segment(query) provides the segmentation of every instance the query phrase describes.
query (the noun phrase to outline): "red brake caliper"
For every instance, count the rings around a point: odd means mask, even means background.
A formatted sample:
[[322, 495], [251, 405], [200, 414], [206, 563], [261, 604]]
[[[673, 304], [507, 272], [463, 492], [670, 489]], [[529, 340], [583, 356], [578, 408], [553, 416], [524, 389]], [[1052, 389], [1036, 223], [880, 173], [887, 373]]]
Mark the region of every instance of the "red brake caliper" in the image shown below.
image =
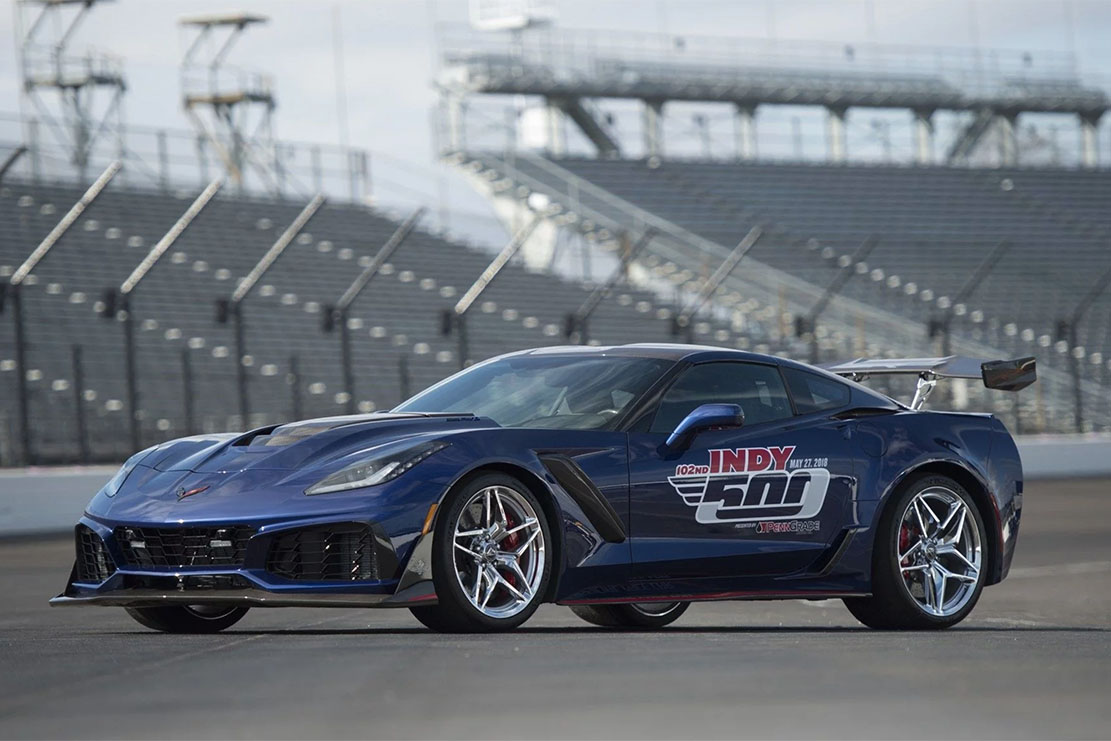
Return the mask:
[[[503, 545], [503, 550], [514, 550], [518, 545], [520, 541], [520, 533], [516, 532], [504, 538]], [[512, 530], [517, 524], [511, 512], [506, 512], [506, 530]], [[512, 586], [517, 587], [515, 574], [511, 572], [502, 575]]]
[[[911, 544], [911, 539], [913, 535], [911, 528], [904, 522], [901, 526], [899, 534], [898, 545], [899, 553], [901, 554], [907, 551]], [[900, 562], [902, 566], [907, 566], [908, 564], [904, 562]]]

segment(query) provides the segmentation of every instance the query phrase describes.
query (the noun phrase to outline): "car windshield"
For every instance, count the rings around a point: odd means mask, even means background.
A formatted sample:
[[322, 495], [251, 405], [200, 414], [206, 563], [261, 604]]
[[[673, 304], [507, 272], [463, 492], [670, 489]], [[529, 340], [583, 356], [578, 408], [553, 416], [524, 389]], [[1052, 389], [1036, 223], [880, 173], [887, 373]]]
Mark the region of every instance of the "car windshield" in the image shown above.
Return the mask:
[[443, 381], [397, 407], [396, 412], [467, 412], [492, 419], [504, 427], [575, 429], [596, 429], [604, 427], [624, 411], [673, 365], [674, 361], [652, 358], [519, 355], [478, 365]]

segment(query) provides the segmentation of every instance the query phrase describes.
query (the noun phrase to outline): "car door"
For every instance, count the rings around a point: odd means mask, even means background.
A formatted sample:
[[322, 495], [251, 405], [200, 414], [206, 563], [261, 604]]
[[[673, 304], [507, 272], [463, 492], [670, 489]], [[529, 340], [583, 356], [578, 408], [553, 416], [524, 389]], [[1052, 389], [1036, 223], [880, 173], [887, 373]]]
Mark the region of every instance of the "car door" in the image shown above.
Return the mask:
[[[630, 433], [630, 532], [635, 577], [649, 580], [711, 577], [719, 588], [746, 577], [790, 573], [807, 567], [821, 556], [850, 516], [854, 484], [847, 424], [830, 416], [842, 398], [834, 387], [826, 392], [835, 399], [809, 397], [801, 415], [788, 394], [784, 374], [776, 364], [714, 360], [694, 365], [679, 374], [663, 395], [647, 431]], [[700, 405], [710, 403], [740, 404], [746, 418], [741, 428], [704, 430], [683, 450], [668, 450], [664, 441], [684, 417]], [[844, 402], [848, 401], [848, 388], [841, 384]]]

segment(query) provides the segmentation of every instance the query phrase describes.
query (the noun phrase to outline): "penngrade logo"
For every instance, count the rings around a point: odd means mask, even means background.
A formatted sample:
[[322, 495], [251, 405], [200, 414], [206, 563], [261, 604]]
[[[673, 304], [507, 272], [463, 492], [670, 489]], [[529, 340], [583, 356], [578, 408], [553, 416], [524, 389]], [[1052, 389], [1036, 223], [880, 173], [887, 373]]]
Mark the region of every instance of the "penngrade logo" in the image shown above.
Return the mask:
[[823, 467], [791, 467], [790, 462], [796, 446], [780, 447], [709, 450], [709, 464], [679, 464], [669, 482], [686, 504], [695, 508], [695, 520], [703, 524], [812, 519], [821, 511], [831, 478], [824, 459], [805, 459], [805, 464], [822, 463]]

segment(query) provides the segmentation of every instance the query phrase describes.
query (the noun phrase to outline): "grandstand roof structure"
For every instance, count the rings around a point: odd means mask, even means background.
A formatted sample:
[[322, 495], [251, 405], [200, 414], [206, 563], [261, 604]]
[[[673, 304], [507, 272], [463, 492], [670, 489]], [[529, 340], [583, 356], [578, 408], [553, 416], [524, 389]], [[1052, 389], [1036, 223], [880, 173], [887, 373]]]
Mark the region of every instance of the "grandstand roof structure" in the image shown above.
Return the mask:
[[[1111, 105], [1108, 91], [1082, 80], [1071, 57], [1048, 53], [791, 42], [781, 45], [763, 40], [735, 39], [562, 30], [546, 27], [510, 36], [446, 27], [441, 34], [442, 58], [438, 84], [450, 102], [456, 103], [472, 95], [532, 95], [546, 100], [556, 117], [566, 114], [603, 155], [611, 156], [620, 149], [584, 100], [629, 99], [645, 101], [645, 149], [650, 156], [662, 153], [658, 119], [663, 106], [670, 102], [730, 103], [738, 108], [740, 136], [751, 136], [751, 115], [757, 106], [822, 106], [829, 111], [830, 159], [843, 161], [845, 112], [853, 108], [903, 108], [916, 115], [919, 161], [926, 164], [933, 144], [931, 118], [936, 111], [969, 112], [978, 116], [968, 124], [966, 137], [972, 139], [948, 153], [953, 162], [964, 158], [987, 129], [981, 117], [1012, 138], [1014, 118], [1025, 113], [1073, 113], [1085, 129], [1084, 160], [1089, 166], [1099, 162], [1092, 131]], [[553, 139], [551, 151], [562, 155], [561, 145]], [[741, 150], [756, 151], [754, 144], [742, 143]], [[451, 142], [461, 141], [458, 132], [450, 132]]]

